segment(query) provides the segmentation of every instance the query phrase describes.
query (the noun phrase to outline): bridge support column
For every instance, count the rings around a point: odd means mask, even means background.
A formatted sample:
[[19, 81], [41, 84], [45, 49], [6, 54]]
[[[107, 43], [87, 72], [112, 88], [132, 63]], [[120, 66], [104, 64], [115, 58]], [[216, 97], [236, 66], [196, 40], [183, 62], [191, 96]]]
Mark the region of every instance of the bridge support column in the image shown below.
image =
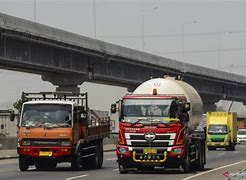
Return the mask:
[[209, 111], [216, 111], [216, 107], [215, 102], [213, 103], [207, 103], [203, 104], [203, 113], [205, 113]]
[[59, 87], [56, 87], [56, 91], [68, 91], [74, 93], [75, 95], [80, 93], [80, 88], [77, 86], [80, 85], [86, 80], [86, 77], [81, 75], [75, 75], [67, 74], [69, 75], [61, 74], [46, 74], [42, 75], [42, 80], [51, 82], [54, 85]]
[[209, 111], [216, 111], [217, 106], [214, 104], [220, 100], [220, 97], [219, 96], [205, 95], [201, 95], [201, 96], [203, 103], [203, 113], [205, 113]]

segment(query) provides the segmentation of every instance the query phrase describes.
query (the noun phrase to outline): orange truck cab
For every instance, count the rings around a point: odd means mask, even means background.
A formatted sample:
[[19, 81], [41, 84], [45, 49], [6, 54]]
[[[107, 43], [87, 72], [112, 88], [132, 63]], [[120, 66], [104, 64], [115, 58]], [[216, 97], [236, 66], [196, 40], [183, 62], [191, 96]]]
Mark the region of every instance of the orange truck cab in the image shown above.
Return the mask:
[[19, 156], [19, 169], [22, 171], [27, 171], [30, 165], [35, 165], [36, 169], [48, 168], [52, 168], [56, 167], [57, 163], [64, 162], [70, 162], [73, 169], [77, 171], [80, 167], [93, 168], [101, 168], [103, 161], [103, 146], [102, 144], [103, 138], [109, 136], [110, 130], [109, 117], [101, 118], [96, 117], [88, 107], [87, 97], [87, 93], [82, 93], [76, 96], [70, 93], [61, 92], [51, 93], [23, 93], [23, 103], [19, 122], [18, 123], [18, 145], [17, 149]]

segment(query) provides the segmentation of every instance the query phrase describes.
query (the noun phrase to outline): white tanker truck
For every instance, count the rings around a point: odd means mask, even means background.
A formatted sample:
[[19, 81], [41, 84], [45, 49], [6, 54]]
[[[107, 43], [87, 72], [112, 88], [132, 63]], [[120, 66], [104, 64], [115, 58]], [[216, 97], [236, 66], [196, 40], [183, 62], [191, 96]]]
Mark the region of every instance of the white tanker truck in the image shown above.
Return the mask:
[[138, 86], [132, 94], [126, 95], [116, 104], [112, 104], [111, 108], [111, 112], [115, 114], [118, 109], [119, 117], [119, 132], [117, 148], [117, 153], [119, 169], [120, 173], [127, 173], [130, 169], [135, 168], [140, 170], [148, 168], [160, 167], [169, 168], [181, 168], [184, 172], [188, 172], [191, 170], [203, 170], [206, 162], [205, 147], [205, 136], [198, 136], [195, 130], [202, 118], [203, 108], [201, 98], [195, 89], [188, 84], [180, 80], [170, 77], [166, 77], [162, 78], [156, 78], [147, 81]]

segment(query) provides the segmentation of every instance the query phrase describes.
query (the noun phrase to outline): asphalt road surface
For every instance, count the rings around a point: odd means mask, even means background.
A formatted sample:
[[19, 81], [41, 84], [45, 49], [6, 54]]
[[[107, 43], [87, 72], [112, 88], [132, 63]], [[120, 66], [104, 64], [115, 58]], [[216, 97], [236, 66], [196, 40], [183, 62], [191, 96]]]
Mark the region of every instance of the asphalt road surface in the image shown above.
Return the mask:
[[246, 144], [237, 145], [235, 151], [225, 151], [224, 149], [220, 149], [216, 151], [207, 151], [207, 164], [204, 171], [200, 172], [196, 172], [185, 174], [180, 170], [166, 170], [158, 168], [152, 171], [146, 171], [142, 172], [134, 171], [130, 172], [127, 174], [119, 174], [117, 165], [116, 160], [115, 152], [104, 152], [104, 163], [102, 169], [95, 170], [91, 170], [71, 171], [69, 163], [64, 163], [58, 164], [56, 169], [40, 171], [42, 170], [36, 170], [34, 166], [31, 166], [28, 171], [24, 172], [20, 172], [18, 167], [18, 163], [17, 159], [13, 159], [3, 160], [0, 161], [0, 179], [9, 180], [26, 180], [30, 179], [41, 180], [76, 180], [80, 179], [85, 180], [107, 180], [133, 180], [139, 179], [144, 180], [153, 179], [157, 180], [161, 179], [170, 180], [177, 180], [181, 179], [186, 180], [192, 179], [193, 180], [201, 179], [212, 180], [227, 179], [223, 174], [233, 173], [236, 174], [242, 169], [246, 168]]

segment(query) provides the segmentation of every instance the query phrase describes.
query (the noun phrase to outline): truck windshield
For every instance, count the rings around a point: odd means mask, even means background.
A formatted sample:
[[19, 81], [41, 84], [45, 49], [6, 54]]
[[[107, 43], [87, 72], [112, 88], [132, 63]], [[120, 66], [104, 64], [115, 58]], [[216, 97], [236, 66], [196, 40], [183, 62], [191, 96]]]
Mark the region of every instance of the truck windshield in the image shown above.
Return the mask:
[[26, 104], [23, 109], [21, 121], [21, 126], [26, 127], [45, 127], [49, 128], [54, 127], [70, 127], [72, 124], [72, 107], [71, 105], [51, 104]]
[[133, 123], [140, 120], [140, 119], [143, 121], [149, 121], [149, 120], [154, 118], [156, 120], [166, 118], [170, 117], [169, 116], [169, 112], [172, 101], [172, 99], [126, 99], [123, 101], [122, 108], [123, 108], [122, 115], [123, 120], [124, 118], [127, 119], [128, 122]]
[[238, 133], [238, 135], [246, 135], [246, 130], [239, 130]]
[[227, 134], [227, 125], [209, 125], [208, 132], [210, 134]]

